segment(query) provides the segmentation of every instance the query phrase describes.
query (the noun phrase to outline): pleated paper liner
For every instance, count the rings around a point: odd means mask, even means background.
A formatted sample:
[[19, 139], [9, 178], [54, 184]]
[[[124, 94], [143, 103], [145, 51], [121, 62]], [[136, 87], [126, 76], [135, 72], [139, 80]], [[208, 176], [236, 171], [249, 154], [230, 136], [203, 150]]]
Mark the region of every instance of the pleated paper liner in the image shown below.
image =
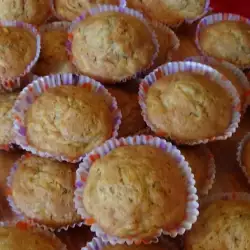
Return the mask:
[[60, 161], [66, 161], [74, 163], [80, 161], [84, 155], [76, 158], [72, 159], [64, 155], [57, 155], [39, 150], [28, 143], [27, 135], [27, 131], [25, 123], [25, 116], [28, 109], [39, 95], [41, 95], [48, 90], [47, 89], [56, 87], [64, 85], [71, 85], [84, 87], [89, 88], [91, 92], [102, 94], [109, 108], [112, 113], [113, 119], [113, 128], [112, 137], [116, 137], [118, 134], [119, 126], [121, 122], [121, 113], [117, 106], [117, 102], [109, 93], [105, 88], [105, 87], [98, 82], [88, 77], [80, 75], [70, 74], [57, 74], [38, 78], [31, 83], [26, 87], [23, 90], [20, 94], [13, 108], [14, 120], [14, 124], [15, 140], [16, 144], [25, 150], [30, 152], [41, 157], [46, 157], [53, 158]]
[[[139, 244], [143, 243], [147, 244], [158, 241], [158, 237], [162, 234], [169, 235], [173, 237], [184, 234], [185, 231], [190, 229], [197, 219], [198, 213], [198, 199], [196, 192], [194, 177], [188, 164], [177, 148], [164, 140], [157, 137], [147, 136], [136, 136], [110, 140], [94, 150], [84, 158], [82, 163], [80, 164], [76, 174], [76, 187], [74, 200], [77, 211], [84, 220], [86, 225], [90, 225], [93, 232], [104, 241], [108, 241], [112, 244], [121, 244], [125, 243], [130, 244], [134, 243]], [[91, 166], [96, 159], [104, 156], [116, 148], [125, 145], [150, 145], [159, 148], [168, 153], [178, 162], [179, 167], [186, 179], [188, 193], [186, 209], [186, 215], [183, 221], [175, 228], [168, 231], [160, 228], [153, 236], [144, 239], [137, 237], [126, 238], [126, 239], [108, 235], [104, 232], [90, 215], [85, 210], [82, 199], [83, 191], [86, 184], [86, 180]]]
[[185, 141], [175, 138], [170, 138], [178, 144], [195, 145], [200, 144], [204, 144], [210, 141], [221, 140], [225, 140], [233, 135], [238, 127], [240, 120], [241, 116], [240, 111], [240, 100], [237, 92], [235, 88], [230, 81], [229, 81], [221, 74], [212, 68], [206, 65], [198, 63], [192, 62], [172, 62], [161, 66], [148, 75], [141, 81], [139, 89], [139, 101], [142, 111], [142, 115], [149, 128], [161, 137], [168, 137], [167, 132], [163, 131], [159, 131], [157, 127], [148, 119], [147, 111], [147, 107], [145, 102], [148, 90], [157, 80], [164, 76], [174, 74], [180, 72], [186, 72], [195, 73], [207, 76], [210, 79], [215, 81], [229, 93], [233, 100], [232, 107], [232, 120], [229, 126], [223, 134], [215, 136], [211, 138], [201, 139], [199, 140]]
[[87, 17], [97, 15], [101, 13], [108, 12], [115, 12], [124, 14], [129, 15], [135, 17], [142, 22], [152, 35], [152, 41], [154, 45], [155, 49], [155, 52], [150, 63], [146, 67], [141, 69], [133, 75], [126, 77], [119, 82], [125, 82], [129, 80], [134, 79], [142, 75], [142, 74], [147, 72], [147, 71], [153, 64], [158, 55], [159, 51], [159, 45], [158, 40], [154, 31], [148, 22], [141, 13], [135, 10], [120, 6], [106, 5], [98, 5], [98, 7], [89, 10], [85, 12], [79, 17], [75, 20], [73, 22], [69, 30], [67, 46], [69, 57], [73, 64], [77, 67], [75, 63], [75, 59], [72, 53], [72, 42], [74, 37], [73, 34], [73, 30], [76, 25], [80, 22], [86, 19]]

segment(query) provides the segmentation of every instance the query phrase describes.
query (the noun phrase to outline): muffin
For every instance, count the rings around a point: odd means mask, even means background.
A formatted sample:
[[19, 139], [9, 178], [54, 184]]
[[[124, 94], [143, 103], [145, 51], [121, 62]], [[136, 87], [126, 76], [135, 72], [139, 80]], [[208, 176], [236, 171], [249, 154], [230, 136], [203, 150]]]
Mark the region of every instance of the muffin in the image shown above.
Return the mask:
[[157, 131], [162, 133], [169, 138], [183, 144], [197, 142], [197, 141], [215, 137], [223, 134], [230, 124], [232, 119], [232, 99], [229, 93], [215, 81], [210, 79], [207, 77], [196, 73], [184, 72], [179, 72], [168, 76], [164, 76], [155, 82], [149, 89], [145, 100], [147, 116], [149, 120]]
[[165, 0], [127, 0], [127, 4], [129, 8], [132, 8], [140, 10], [146, 15], [152, 19], [157, 20], [165, 24], [172, 25], [177, 25], [182, 22], [186, 19], [194, 19], [202, 14], [204, 10], [206, 4], [206, 0], [179, 1]]
[[51, 11], [50, 0], [28, 0], [24, 1], [16, 0], [5, 0], [0, 2], [0, 20], [15, 21], [20, 21], [36, 25], [40, 25], [44, 23], [49, 17], [51, 13]]
[[69, 159], [77, 159], [84, 154], [88, 152], [111, 137], [113, 126], [113, 116], [103, 96], [97, 93], [92, 92], [87, 89], [80, 86], [67, 85], [63, 85], [58, 87], [50, 88], [38, 97], [35, 101], [28, 109], [25, 115], [26, 137], [27, 135], [28, 144], [42, 152], [47, 152], [54, 155], [65, 156]]
[[108, 89], [112, 96], [116, 98], [118, 105], [118, 106], [121, 110], [122, 114], [122, 121], [119, 130], [119, 137], [123, 137], [131, 135], [133, 135], [142, 129], [146, 127], [146, 125], [141, 114], [141, 110], [140, 106], [138, 102], [138, 95], [133, 93], [129, 93], [125, 91], [115, 88], [110, 88]]
[[88, 16], [85, 20], [81, 21], [75, 25], [72, 31], [72, 52], [73, 60], [78, 70], [85, 75], [87, 75], [103, 83], [115, 83], [132, 77], [137, 73], [150, 66], [156, 51], [156, 47], [152, 38], [152, 34], [146, 25], [139, 19], [131, 15], [110, 11], [112, 12], [107, 12], [99, 13], [93, 16]]
[[57, 15], [61, 17], [64, 20], [72, 21], [79, 16], [85, 11], [95, 7], [99, 4], [110, 4], [117, 5], [119, 4], [119, 0], [71, 0], [54, 0], [54, 9]]
[[64, 163], [44, 158], [42, 158], [32, 155], [27, 155], [27, 157], [22, 157], [17, 163], [17, 168], [12, 177], [11, 187], [12, 191], [12, 198], [15, 205], [25, 216], [47, 226], [56, 228], [79, 222], [80, 220], [80, 216], [78, 216], [73, 203], [75, 175], [75, 165], [68, 163]]
[[243, 22], [229, 21], [222, 21], [209, 25], [200, 31], [199, 41], [200, 47], [204, 54], [220, 59], [225, 60], [238, 66], [243, 67], [250, 65], [250, 56], [249, 58], [250, 50], [250, 25]]
[[187, 233], [185, 237], [185, 249], [190, 250], [207, 249], [205, 250], [225, 249], [236, 250], [249, 249], [250, 242], [249, 239], [250, 217], [249, 214], [250, 208], [249, 201], [246, 202], [244, 201], [222, 200], [220, 201], [215, 201], [201, 210], [196, 224], [194, 224], [190, 232]]
[[13, 78], [19, 76], [24, 73], [27, 67], [34, 59], [36, 55], [36, 49], [37, 51], [36, 43], [36, 39], [34, 35], [30, 32], [22, 28], [16, 27], [0, 27], [0, 45], [3, 49], [0, 52], [0, 78]]
[[74, 67], [68, 58], [68, 55], [66, 49], [66, 44], [68, 36], [67, 31], [59, 30], [49, 30], [42, 32], [41, 38], [41, 51], [39, 59], [33, 70], [34, 74], [41, 76], [45, 76], [50, 74], [65, 73], [72, 73], [76, 71]]
[[203, 145], [204, 146], [184, 147], [180, 148], [181, 152], [184, 156], [186, 160], [189, 164], [191, 168], [195, 178], [197, 191], [200, 196], [205, 195], [206, 195], [211, 187], [212, 182], [214, 177], [214, 164], [213, 157], [207, 147]]
[[185, 217], [186, 213], [187, 197], [187, 183], [181, 169], [178, 166], [178, 162], [168, 153], [158, 148], [148, 145], [139, 145], [133, 146], [121, 146], [114, 149], [106, 155], [96, 160], [91, 166], [83, 193], [82, 199], [85, 210], [105, 232], [112, 236], [116, 236], [122, 238], [128, 238], [135, 237], [138, 239], [143, 239], [152, 237], [161, 229], [174, 229], [179, 226]]
[[12, 114], [12, 108], [15, 102], [18, 95], [18, 93], [0, 93], [0, 144], [3, 148], [4, 145], [8, 145], [14, 142], [14, 134], [12, 129], [13, 127], [13, 122], [14, 120]]

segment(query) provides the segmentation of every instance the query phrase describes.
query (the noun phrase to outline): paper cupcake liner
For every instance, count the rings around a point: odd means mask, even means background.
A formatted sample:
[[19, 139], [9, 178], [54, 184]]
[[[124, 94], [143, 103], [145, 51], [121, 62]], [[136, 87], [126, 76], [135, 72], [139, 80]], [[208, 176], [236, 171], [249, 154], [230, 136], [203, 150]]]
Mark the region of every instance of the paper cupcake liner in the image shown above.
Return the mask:
[[71, 23], [66, 21], [56, 21], [54, 22], [45, 24], [40, 27], [39, 30], [41, 33], [54, 30], [63, 31], [68, 31], [69, 27], [70, 27]]
[[[188, 164], [177, 148], [170, 143], [157, 137], [149, 136], [136, 136], [110, 140], [94, 150], [84, 158], [76, 173], [76, 181], [75, 185], [76, 187], [74, 200], [77, 211], [80, 214], [86, 225], [91, 225], [91, 230], [104, 241], [108, 241], [112, 244], [121, 244], [125, 243], [129, 244], [136, 243], [136, 244], [157, 242], [157, 239], [162, 233], [173, 237], [184, 234], [185, 231], [190, 229], [193, 223], [197, 220], [198, 212], [198, 197], [196, 194], [197, 191], [194, 185], [195, 185], [194, 177]], [[82, 200], [82, 196], [89, 170], [95, 160], [104, 156], [114, 149], [126, 145], [150, 145], [161, 149], [171, 155], [179, 164], [178, 166], [181, 170], [187, 181], [187, 187], [188, 193], [185, 219], [175, 228], [169, 231], [160, 228], [157, 233], [151, 236], [151, 239], [143, 239], [136, 237], [126, 239], [108, 235], [104, 232], [85, 210]]]
[[[203, 30], [204, 29], [210, 25], [223, 21], [238, 21], [243, 22], [250, 25], [250, 19], [248, 19], [239, 15], [237, 15], [229, 13], [217, 13], [219, 14], [214, 14], [204, 17], [199, 23], [196, 29], [195, 42], [198, 49], [201, 53], [202, 55], [206, 55], [204, 51], [202, 49], [200, 45], [200, 35]], [[244, 66], [237, 65], [237, 67], [239, 67], [243, 69], [246, 69], [250, 67], [250, 65]]]
[[239, 80], [239, 84], [244, 88], [245, 92], [245, 96], [247, 97], [244, 104], [243, 105], [242, 110], [242, 114], [244, 114], [245, 113], [249, 103], [248, 99], [249, 99], [250, 84], [247, 78], [243, 72], [238, 68], [234, 65], [226, 61], [216, 59], [212, 57], [202, 56], [196, 56], [192, 57], [189, 57], [184, 60], [187, 61], [196, 62], [200, 63], [205, 64], [209, 66], [213, 67], [213, 65], [222, 65], [229, 70], [231, 70], [238, 79]]
[[136, 17], [139, 20], [144, 24], [152, 35], [152, 40], [155, 47], [155, 52], [150, 63], [145, 67], [141, 69], [135, 74], [133, 76], [127, 77], [126, 77], [119, 82], [124, 82], [128, 80], [133, 79], [138, 77], [148, 70], [153, 64], [155, 59], [157, 58], [159, 51], [159, 44], [155, 33], [148, 22], [141, 13], [135, 10], [120, 6], [108, 5], [98, 5], [98, 7], [94, 8], [91, 9], [83, 13], [82, 15], [72, 22], [72, 24], [69, 30], [67, 45], [66, 44], [69, 57], [73, 64], [77, 67], [74, 61], [74, 57], [72, 53], [72, 48], [73, 34], [73, 30], [76, 25], [83, 20], [85, 20], [87, 17], [96, 15], [100, 13], [109, 12], [116, 12], [125, 14]]
[[11, 222], [5, 221], [0, 221], [0, 227], [13, 227], [18, 228], [22, 230], [28, 231], [29, 230], [36, 233], [43, 234], [46, 238], [50, 238], [51, 240], [52, 245], [56, 247], [55, 249], [62, 250], [67, 250], [67, 247], [61, 242], [59, 238], [56, 237], [56, 235], [48, 231], [37, 228], [33, 225], [25, 221], [19, 220]]
[[36, 63], [38, 59], [40, 54], [41, 44], [41, 38], [39, 33], [37, 29], [33, 26], [29, 24], [17, 21], [0, 21], [0, 26], [3, 27], [15, 27], [23, 29], [31, 33], [35, 37], [36, 41], [36, 52], [35, 56], [31, 62], [27, 65], [23, 73], [14, 77], [4, 78], [0, 77], [1, 78], [8, 82], [9, 81], [17, 82], [20, 80], [19, 78], [24, 76], [30, 72], [33, 67]]
[[25, 115], [28, 109], [32, 104], [36, 98], [46, 92], [48, 88], [52, 88], [57, 87], [63, 85], [76, 85], [88, 88], [93, 92], [103, 95], [108, 106], [110, 111], [112, 112], [113, 120], [113, 129], [111, 137], [117, 137], [122, 115], [119, 109], [118, 110], [116, 99], [110, 95], [103, 85], [96, 81], [86, 76], [81, 75], [69, 74], [55, 74], [57, 75], [52, 75], [38, 78], [23, 89], [13, 107], [14, 121], [15, 142], [25, 150], [30, 152], [41, 157], [53, 158], [60, 161], [66, 161], [74, 163], [80, 161], [84, 155], [76, 159], [70, 159], [66, 156], [62, 155], [58, 155], [42, 151], [36, 148], [29, 144], [26, 134], [27, 130], [25, 123]]
[[224, 140], [232, 136], [235, 132], [238, 127], [240, 120], [241, 116], [240, 111], [240, 100], [237, 92], [234, 86], [221, 74], [212, 68], [206, 65], [198, 63], [192, 62], [172, 62], [166, 64], [159, 67], [143, 79], [139, 87], [139, 103], [141, 107], [144, 120], [153, 132], [154, 131], [157, 135], [164, 137], [168, 137], [167, 133], [163, 131], [159, 131], [155, 125], [151, 123], [148, 118], [147, 111], [147, 107], [145, 102], [148, 91], [151, 85], [159, 79], [164, 76], [173, 74], [179, 72], [191, 72], [196, 73], [207, 76], [210, 79], [215, 81], [229, 93], [233, 100], [232, 111], [232, 120], [229, 126], [226, 130], [224, 134], [200, 140], [186, 141], [177, 140], [174, 138], [171, 139], [178, 144], [184, 144], [191, 145], [204, 144], [210, 141], [220, 140]]

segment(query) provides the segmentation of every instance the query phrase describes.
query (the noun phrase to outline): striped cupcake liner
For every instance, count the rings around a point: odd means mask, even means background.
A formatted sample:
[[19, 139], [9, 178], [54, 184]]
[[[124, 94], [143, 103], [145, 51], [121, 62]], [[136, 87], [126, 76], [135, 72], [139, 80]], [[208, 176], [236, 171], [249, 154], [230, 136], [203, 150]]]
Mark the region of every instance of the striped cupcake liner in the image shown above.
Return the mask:
[[67, 49], [69, 57], [73, 64], [77, 67], [76, 62], [75, 64], [75, 59], [72, 53], [72, 43], [74, 38], [73, 31], [74, 27], [80, 22], [86, 19], [87, 17], [97, 15], [101, 13], [108, 12], [116, 12], [121, 13], [135, 17], [142, 22], [152, 35], [152, 41], [155, 47], [155, 52], [150, 63], [146, 67], [141, 69], [135, 74], [129, 77], [126, 77], [119, 82], [126, 82], [127, 80], [134, 79], [141, 76], [144, 73], [152, 66], [159, 53], [159, 44], [155, 33], [148, 22], [141, 13], [132, 9], [126, 8], [127, 7], [108, 5], [99, 5], [98, 7], [91, 9], [86, 12], [85, 12], [79, 17], [75, 20], [73, 22], [69, 30], [67, 45]]
[[64, 85], [71, 85], [80, 86], [86, 88], [95, 93], [102, 94], [109, 108], [112, 113], [113, 119], [113, 131], [111, 137], [117, 137], [122, 115], [119, 109], [118, 110], [116, 99], [112, 97], [103, 85], [96, 81], [86, 76], [81, 75], [69, 74], [55, 74], [57, 75], [52, 75], [38, 78], [31, 83], [26, 87], [23, 90], [20, 94], [13, 108], [14, 120], [14, 124], [15, 140], [16, 144], [25, 150], [30, 152], [41, 157], [53, 158], [60, 161], [66, 161], [74, 163], [79, 162], [85, 155], [72, 159], [64, 155], [58, 155], [51, 153], [45, 152], [38, 149], [29, 144], [27, 136], [27, 130], [25, 122], [25, 116], [27, 111], [37, 97], [41, 95], [45, 92], [50, 88], [52, 88]]
[[[206, 54], [202, 49], [200, 43], [200, 38], [201, 32], [205, 29], [210, 25], [220, 22], [224, 21], [228, 21], [243, 22], [250, 25], [250, 19], [248, 19], [239, 15], [237, 15], [229, 13], [217, 13], [219, 14], [214, 14], [207, 16], [200, 20], [199, 24], [197, 25], [195, 38], [195, 42], [197, 47], [201, 53], [201, 54], [206, 56]], [[248, 69], [250, 66], [250, 65], [244, 66], [240, 65], [236, 65], [236, 66], [241, 68], [242, 69]]]
[[67, 250], [67, 248], [56, 236], [56, 235], [46, 230], [44, 230], [37, 228], [33, 225], [25, 221], [19, 220], [10, 222], [6, 221], [0, 221], [0, 227], [11, 227], [19, 229], [23, 231], [30, 231], [34, 233], [40, 234], [40, 235], [49, 239], [50, 239], [51, 243], [51, 245], [55, 247], [55, 249], [60, 250]]
[[10, 83], [11, 81], [14, 86], [20, 81], [20, 77], [22, 77], [31, 72], [32, 69], [38, 60], [40, 54], [41, 46], [41, 38], [39, 33], [37, 29], [33, 26], [29, 24], [17, 21], [0, 21], [0, 26], [3, 27], [14, 27], [22, 29], [27, 31], [33, 35], [35, 37], [36, 41], [36, 53], [34, 57], [31, 62], [27, 65], [23, 73], [14, 77], [4, 78], [0, 76], [3, 80]]
[[68, 31], [68, 30], [70, 27], [71, 23], [66, 21], [57, 21], [55, 22], [49, 23], [42, 25], [39, 29], [39, 30], [41, 33], [54, 30], [63, 31]]
[[205, 64], [209, 66], [213, 67], [213, 65], [221, 65], [228, 69], [229, 71], [230, 69], [238, 79], [239, 81], [238, 83], [244, 88], [245, 92], [246, 100], [242, 107], [242, 115], [245, 114], [247, 108], [249, 104], [249, 98], [250, 84], [247, 78], [243, 72], [243, 71], [238, 68], [234, 65], [226, 61], [216, 59], [212, 57], [200, 56], [196, 56], [192, 57], [189, 57], [184, 60], [187, 61], [196, 62], [200, 63]]
[[23, 162], [21, 161], [30, 156], [30, 154], [29, 153], [25, 153], [18, 161], [16, 161], [10, 171], [10, 173], [8, 177], [7, 178], [7, 200], [11, 209], [20, 220], [24, 220], [27, 221], [33, 225], [44, 230], [53, 232], [54, 231], [59, 232], [63, 231], [67, 231], [70, 227], [71, 228], [81, 227], [84, 223], [82, 222], [67, 224], [63, 226], [57, 227], [50, 227], [46, 225], [41, 223], [41, 222], [27, 216], [22, 212], [20, 210], [16, 204], [12, 195], [12, 187], [13, 179], [17, 170], [19, 166], [19, 162]]
[[238, 127], [240, 120], [241, 116], [240, 111], [240, 100], [237, 92], [234, 86], [221, 74], [212, 68], [206, 65], [198, 63], [192, 62], [172, 62], [166, 64], [159, 67], [143, 79], [140, 84], [139, 91], [139, 103], [141, 107], [142, 111], [142, 115], [144, 119], [148, 126], [153, 131], [159, 136], [169, 138], [167, 132], [161, 131], [149, 120], [147, 112], [146, 99], [149, 88], [158, 80], [164, 76], [174, 74], [180, 72], [188, 72], [197, 73], [206, 76], [210, 79], [217, 82], [220, 86], [224, 88], [233, 99], [232, 110], [232, 120], [229, 126], [223, 134], [209, 138], [198, 140], [186, 141], [175, 138], [170, 138], [178, 144], [191, 145], [204, 144], [210, 141], [221, 140], [225, 140], [233, 135]]
[[[80, 214], [86, 225], [90, 225], [93, 232], [105, 242], [109, 242], [112, 244], [123, 244], [125, 243], [130, 244], [134, 243], [139, 244], [143, 243], [148, 244], [153, 242], [157, 242], [157, 238], [162, 234], [169, 235], [172, 237], [183, 234], [192, 227], [192, 224], [196, 222], [198, 214], [198, 196], [196, 195], [197, 191], [194, 185], [195, 185], [194, 177], [188, 164], [177, 148], [170, 143], [157, 137], [149, 136], [136, 136], [117, 139], [112, 139], [106, 142], [101, 146], [94, 150], [84, 158], [76, 173], [76, 181], [75, 185], [76, 187], [74, 200], [77, 211]], [[175, 228], [168, 231], [160, 228], [157, 233], [151, 236], [151, 239], [143, 239], [136, 237], [128, 238], [126, 239], [108, 235], [102, 229], [86, 211], [83, 204], [82, 197], [89, 171], [92, 164], [98, 159], [106, 155], [114, 149], [126, 145], [150, 145], [161, 149], [172, 156], [178, 163], [178, 167], [182, 172], [186, 179], [188, 194], [187, 198], [186, 213], [185, 219]]]

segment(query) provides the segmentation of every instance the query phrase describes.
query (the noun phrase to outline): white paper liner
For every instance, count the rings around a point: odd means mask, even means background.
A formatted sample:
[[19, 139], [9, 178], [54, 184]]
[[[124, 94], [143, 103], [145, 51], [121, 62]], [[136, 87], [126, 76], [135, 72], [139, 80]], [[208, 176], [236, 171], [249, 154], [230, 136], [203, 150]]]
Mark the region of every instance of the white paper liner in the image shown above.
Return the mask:
[[90, 16], [98, 15], [99, 13], [110, 12], [116, 12], [125, 14], [136, 17], [136, 18], [142, 22], [152, 35], [152, 41], [155, 47], [155, 52], [149, 65], [144, 68], [140, 69], [137, 73], [128, 77], [126, 77], [119, 82], [126, 82], [127, 80], [134, 79], [138, 77], [148, 70], [153, 64], [155, 59], [157, 58], [159, 51], [159, 44], [155, 33], [148, 22], [141, 13], [135, 10], [120, 6], [108, 5], [98, 5], [98, 7], [94, 8], [91, 9], [85, 12], [79, 17], [73, 21], [71, 26], [69, 29], [68, 40], [67, 45], [67, 49], [69, 56], [69, 57], [73, 64], [77, 67], [74, 61], [74, 57], [72, 53], [72, 49], [73, 33], [72, 33], [75, 26], [80, 22]]
[[103, 95], [108, 106], [113, 116], [113, 131], [111, 137], [117, 137], [122, 115], [119, 109], [118, 110], [116, 99], [110, 95], [107, 89], [103, 85], [96, 81], [86, 76], [81, 75], [69, 74], [55, 74], [57, 75], [52, 75], [38, 78], [31, 83], [26, 87], [23, 90], [20, 94], [13, 108], [14, 119], [14, 123], [15, 141], [17, 145], [21, 146], [23, 149], [41, 157], [53, 158], [60, 161], [66, 161], [74, 163], [80, 161], [84, 155], [76, 159], [70, 159], [66, 156], [62, 155], [58, 155], [42, 151], [30, 145], [29, 144], [26, 136], [25, 115], [28, 109], [32, 104], [36, 98], [44, 93], [48, 88], [52, 88], [57, 87], [63, 85], [76, 85], [81, 86], [85, 85], [87, 87], [92, 91]]
[[35, 56], [31, 62], [27, 65], [23, 73], [14, 77], [4, 78], [0, 77], [1, 78], [5, 80], [3, 81], [19, 81], [19, 78], [24, 76], [30, 72], [33, 67], [36, 63], [38, 59], [40, 54], [41, 44], [41, 38], [39, 33], [37, 29], [33, 26], [29, 24], [17, 21], [0, 21], [0, 26], [3, 27], [15, 27], [26, 30], [27, 31], [34, 35], [34, 36], [36, 40], [36, 52]]
[[[218, 60], [212, 57], [200, 56], [196, 56], [192, 57], [189, 57], [185, 59], [185, 61], [189, 61], [201, 63], [213, 67], [213, 65], [221, 65], [229, 70], [231, 70], [238, 79], [239, 81], [238, 83], [243, 87], [246, 94], [249, 93], [250, 89], [250, 84], [247, 78], [243, 72], [238, 68], [234, 65], [226, 61], [220, 60]], [[249, 97], [248, 97], [243, 104], [242, 110], [242, 114], [244, 114], [249, 104]]]
[[56, 235], [48, 231], [37, 228], [33, 225], [25, 221], [18, 220], [16, 221], [9, 222], [7, 221], [0, 221], [0, 227], [10, 227], [19, 228], [26, 231], [31, 230], [29, 231], [36, 232], [42, 234], [46, 237], [50, 238], [56, 246], [56, 249], [59, 250], [67, 250], [67, 247], [61, 242], [59, 238], [56, 237]]
[[[135, 136], [131, 137], [116, 139], [112, 139], [108, 141], [99, 147], [94, 150], [84, 158], [78, 169], [76, 173], [76, 181], [75, 185], [76, 187], [74, 200], [77, 211], [81, 216], [84, 220], [86, 225], [91, 225], [91, 230], [96, 233], [96, 235], [106, 242], [107, 241], [113, 244], [121, 244], [125, 243], [129, 244], [135, 243], [139, 244], [143, 242], [144, 243], [149, 244], [147, 243], [157, 242], [157, 237], [159, 237], [162, 233], [173, 237], [184, 234], [186, 230], [189, 230], [192, 226], [192, 224], [196, 222], [198, 214], [198, 196], [196, 195], [197, 191], [194, 185], [195, 185], [194, 175], [192, 174], [191, 169], [179, 150], [174, 146], [170, 143], [164, 140], [157, 137], [149, 136]], [[88, 214], [85, 210], [82, 200], [82, 196], [89, 170], [94, 161], [98, 158], [104, 156], [114, 149], [125, 145], [150, 145], [159, 148], [168, 153], [178, 162], [178, 166], [186, 177], [187, 183], [188, 194], [188, 198], [186, 210], [186, 215], [184, 221], [180, 223], [178, 227], [170, 231], [166, 231], [162, 229], [159, 230], [156, 235], [152, 236], [152, 240], [146, 240], [134, 237], [129, 239], [123, 239], [118, 237], [107, 235], [93, 220]]]
[[224, 134], [201, 140], [184, 141], [172, 138], [178, 144], [184, 144], [191, 145], [204, 144], [210, 141], [221, 140], [225, 140], [233, 135], [238, 127], [240, 120], [241, 116], [240, 111], [240, 101], [239, 96], [235, 88], [230, 81], [229, 81], [221, 74], [219, 72], [208, 66], [203, 64], [192, 62], [172, 62], [161, 66], [148, 75], [141, 81], [139, 89], [139, 103], [141, 107], [144, 120], [153, 132], [160, 136], [169, 137], [165, 131], [159, 131], [155, 125], [151, 123], [148, 117], [147, 113], [147, 109], [145, 101], [148, 90], [157, 80], [164, 76], [174, 74], [178, 72], [189, 72], [196, 73], [207, 76], [207, 77], [215, 81], [229, 93], [233, 100], [232, 111], [232, 120], [229, 126], [226, 130]]
[[12, 186], [13, 180], [15, 173], [18, 168], [18, 166], [19, 162], [23, 160], [27, 157], [29, 157], [29, 153], [24, 155], [20, 158], [20, 159], [16, 161], [10, 170], [10, 173], [8, 177], [7, 178], [7, 200], [11, 209], [21, 221], [22, 220], [28, 221], [37, 227], [47, 231], [54, 231], [59, 232], [64, 230], [66, 231], [70, 228], [80, 227], [85, 223], [78, 221], [80, 222], [64, 225], [65, 226], [55, 227], [50, 227], [40, 222], [38, 222], [34, 219], [30, 218], [20, 211], [20, 210], [15, 203], [12, 194]]
[[[200, 35], [203, 30], [204, 29], [210, 25], [213, 24], [223, 21], [233, 21], [237, 22], [240, 21], [250, 25], [250, 19], [248, 19], [239, 15], [228, 13], [216, 13], [218, 14], [214, 14], [207, 16], [200, 20], [199, 24], [197, 25], [195, 38], [195, 42], [197, 47], [201, 53], [201, 54], [206, 55], [206, 54], [202, 49], [200, 43]], [[250, 68], [250, 64], [248, 65], [236, 65], [236, 66], [241, 68], [244, 69]]]

